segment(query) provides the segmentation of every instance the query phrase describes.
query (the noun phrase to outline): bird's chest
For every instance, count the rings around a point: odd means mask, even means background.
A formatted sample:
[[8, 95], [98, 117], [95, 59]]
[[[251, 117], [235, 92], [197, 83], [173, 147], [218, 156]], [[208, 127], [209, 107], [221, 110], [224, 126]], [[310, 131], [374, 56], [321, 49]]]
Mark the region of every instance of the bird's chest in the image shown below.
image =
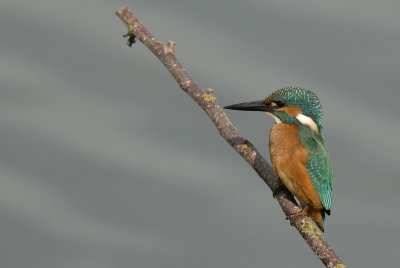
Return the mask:
[[284, 162], [294, 158], [302, 161], [306, 162], [307, 156], [305, 150], [299, 137], [299, 126], [291, 124], [280, 123], [273, 125], [270, 134], [269, 141], [270, 153], [272, 162], [277, 163]]
[[[312, 184], [311, 179], [306, 168], [308, 154], [303, 145], [299, 136], [299, 126], [291, 124], [278, 123], [273, 126], [270, 133], [270, 141], [269, 143], [271, 160], [274, 170], [283, 183], [292, 194], [296, 196], [302, 205], [314, 204], [313, 207], [318, 206], [319, 198]], [[316, 200], [316, 205], [312, 202]]]

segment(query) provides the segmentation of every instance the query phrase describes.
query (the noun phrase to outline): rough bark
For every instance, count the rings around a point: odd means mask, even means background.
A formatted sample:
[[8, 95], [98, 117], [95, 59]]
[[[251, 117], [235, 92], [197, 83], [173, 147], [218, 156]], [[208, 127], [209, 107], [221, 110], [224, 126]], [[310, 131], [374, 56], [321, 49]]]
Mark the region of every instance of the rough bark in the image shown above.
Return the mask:
[[274, 172], [271, 166], [248, 140], [241, 136], [238, 130], [230, 121], [219, 104], [213, 90], [211, 89], [202, 89], [191, 77], [176, 57], [175, 52], [175, 43], [171, 41], [164, 44], [157, 40], [128, 8], [124, 6], [117, 10], [116, 14], [126, 25], [129, 33], [124, 36], [129, 38], [127, 42], [130, 47], [138, 39], [161, 61], [178, 83], [181, 89], [187, 93], [208, 115], [218, 130], [220, 134], [246, 161], [257, 173], [273, 192], [286, 217], [290, 220], [291, 225], [295, 227], [313, 251], [326, 267], [336, 267], [338, 268], [347, 267], [333, 249], [327, 242], [323, 234], [311, 219], [305, 215], [297, 205], [292, 195], [281, 185]]

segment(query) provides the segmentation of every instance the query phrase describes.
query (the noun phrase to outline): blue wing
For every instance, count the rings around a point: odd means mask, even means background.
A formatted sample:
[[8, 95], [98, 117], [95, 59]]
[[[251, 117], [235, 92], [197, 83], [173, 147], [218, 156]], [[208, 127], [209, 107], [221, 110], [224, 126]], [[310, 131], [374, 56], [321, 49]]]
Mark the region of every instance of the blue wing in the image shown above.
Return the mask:
[[325, 145], [324, 140], [322, 134], [317, 137], [310, 132], [306, 130], [307, 131], [302, 131], [304, 144], [309, 154], [306, 168], [312, 178], [313, 183], [320, 197], [321, 202], [324, 208], [328, 215], [330, 214], [332, 195], [332, 188], [333, 176], [331, 162], [328, 151]]
[[332, 189], [333, 175], [330, 157], [322, 138], [321, 136], [322, 140], [314, 138], [314, 143], [311, 147], [309, 151], [309, 157], [307, 165], [307, 169], [312, 178], [314, 186], [315, 186], [320, 197], [323, 206], [329, 215], [330, 214], [332, 195]]

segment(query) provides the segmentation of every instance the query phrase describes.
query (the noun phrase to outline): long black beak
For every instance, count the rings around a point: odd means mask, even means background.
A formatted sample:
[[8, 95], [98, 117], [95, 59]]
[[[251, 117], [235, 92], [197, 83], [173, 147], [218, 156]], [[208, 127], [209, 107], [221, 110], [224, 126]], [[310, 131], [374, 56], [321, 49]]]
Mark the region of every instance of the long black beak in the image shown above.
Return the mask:
[[264, 100], [262, 100], [258, 101], [248, 102], [236, 104], [223, 107], [226, 109], [234, 110], [251, 111], [257, 111], [270, 112], [271, 110], [271, 108], [264, 104]]

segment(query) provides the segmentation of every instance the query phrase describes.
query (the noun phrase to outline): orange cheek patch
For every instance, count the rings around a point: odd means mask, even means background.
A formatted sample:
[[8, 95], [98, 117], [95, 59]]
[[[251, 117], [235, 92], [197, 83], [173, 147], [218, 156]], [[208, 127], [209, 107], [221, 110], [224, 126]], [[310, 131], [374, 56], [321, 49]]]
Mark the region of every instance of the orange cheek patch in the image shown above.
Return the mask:
[[301, 113], [302, 112], [301, 109], [300, 109], [297, 107], [282, 107], [284, 108], [280, 109], [284, 111], [293, 117], [295, 117]]

